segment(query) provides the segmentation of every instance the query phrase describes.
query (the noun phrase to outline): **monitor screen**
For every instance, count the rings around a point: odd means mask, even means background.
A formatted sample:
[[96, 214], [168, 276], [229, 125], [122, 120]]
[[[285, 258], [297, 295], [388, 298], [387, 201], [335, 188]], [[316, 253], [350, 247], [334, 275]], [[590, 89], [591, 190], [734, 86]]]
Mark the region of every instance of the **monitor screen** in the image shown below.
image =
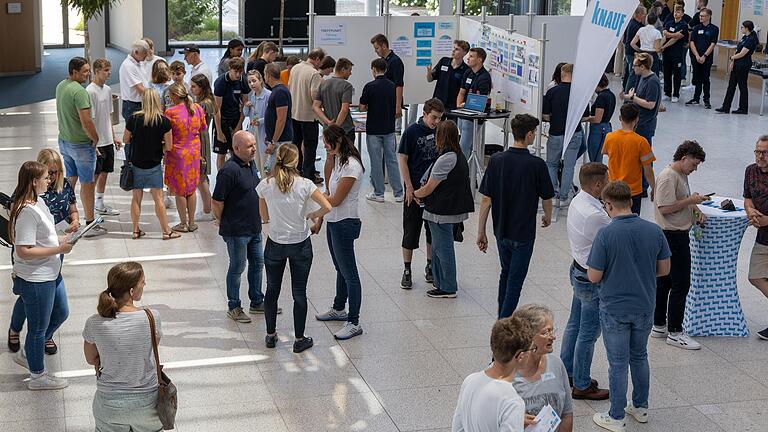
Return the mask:
[[485, 110], [487, 101], [488, 100], [488, 96], [471, 93], [467, 95], [467, 99], [464, 108], [475, 111], [481, 112]]

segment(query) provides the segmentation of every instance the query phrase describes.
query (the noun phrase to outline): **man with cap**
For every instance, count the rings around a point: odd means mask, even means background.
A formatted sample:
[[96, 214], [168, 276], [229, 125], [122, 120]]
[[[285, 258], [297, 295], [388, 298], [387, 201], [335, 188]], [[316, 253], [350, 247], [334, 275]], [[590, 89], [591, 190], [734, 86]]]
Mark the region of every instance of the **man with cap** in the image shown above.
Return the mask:
[[196, 75], [200, 74], [205, 75], [211, 85], [213, 85], [212, 72], [205, 63], [201, 60], [199, 47], [195, 44], [188, 44], [178, 53], [183, 55], [185, 62], [191, 66], [190, 75], [190, 79]]

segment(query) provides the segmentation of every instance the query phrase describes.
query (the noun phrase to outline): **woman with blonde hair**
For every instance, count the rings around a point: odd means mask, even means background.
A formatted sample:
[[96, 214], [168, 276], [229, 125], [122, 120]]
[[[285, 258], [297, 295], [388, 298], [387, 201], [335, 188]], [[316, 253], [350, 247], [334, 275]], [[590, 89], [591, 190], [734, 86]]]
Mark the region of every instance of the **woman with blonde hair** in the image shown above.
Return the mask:
[[142, 96], [142, 109], [127, 119], [123, 142], [131, 144], [126, 149], [126, 155], [133, 168], [133, 184], [131, 210], [131, 217], [133, 228], [132, 239], [138, 239], [146, 235], [139, 227], [143, 189], [149, 189], [155, 205], [155, 213], [159, 221], [164, 241], [180, 237], [178, 233], [172, 231], [168, 225], [166, 210], [163, 200], [163, 175], [161, 163], [163, 158], [163, 152], [171, 149], [172, 139], [171, 123], [163, 114], [163, 107], [158, 94], [154, 89], [146, 89]]
[[[77, 231], [80, 225], [75, 193], [69, 182], [65, 180], [63, 162], [58, 152], [49, 148], [40, 151], [36, 161], [46, 166], [49, 179], [49, 185], [47, 191], [40, 196], [53, 216], [55, 226], [58, 233], [71, 233]], [[15, 303], [12, 313], [7, 345], [10, 351], [14, 353], [20, 351], [20, 335], [26, 316], [22, 300], [20, 296]], [[45, 353], [51, 355], [56, 354], [58, 349], [56, 344], [52, 337], [45, 340]], [[63, 260], [63, 255], [59, 257]]]
[[195, 223], [196, 201], [196, 191], [200, 176], [201, 141], [199, 136], [207, 131], [206, 115], [202, 107], [194, 102], [183, 84], [176, 83], [167, 89], [173, 106], [165, 111], [165, 115], [170, 121], [173, 132], [173, 138], [172, 147], [166, 151], [165, 164], [165, 182], [170, 193], [175, 196], [177, 210], [181, 222], [173, 227], [173, 231], [188, 232], [194, 232], [199, 228]]
[[[202, 212], [198, 212], [196, 215], [196, 221], [210, 221], [214, 219], [212, 211], [212, 198], [210, 188], [209, 176], [211, 173], [211, 139], [209, 130], [200, 133], [201, 150], [200, 173], [200, 177], [197, 188], [200, 194], [202, 202]], [[193, 76], [190, 80], [190, 92], [196, 102], [204, 111], [207, 126], [212, 123], [215, 112], [215, 105], [211, 85], [207, 77], [203, 74], [198, 74]]]
[[145, 285], [145, 276], [141, 264], [129, 261], [112, 266], [107, 277], [107, 289], [100, 293], [97, 309], [98, 313], [88, 318], [82, 333], [84, 340], [84, 352], [87, 363], [96, 367], [97, 388], [92, 405], [96, 431], [161, 431], [163, 427], [156, 409], [158, 386], [157, 372], [153, 350], [151, 330], [148, 313], [154, 318], [157, 341], [162, 337], [160, 318], [156, 310], [137, 307], [134, 302], [141, 300]]
[[55, 332], [68, 317], [68, 303], [61, 271], [62, 262], [58, 255], [69, 253], [73, 248], [67, 237], [57, 235], [53, 216], [40, 196], [47, 191], [50, 183], [46, 165], [35, 161], [27, 161], [20, 168], [10, 215], [9, 234], [14, 247], [12, 257], [13, 266], [12, 281], [14, 294], [20, 295], [28, 323], [28, 331], [26, 336], [24, 350], [19, 351], [14, 358], [15, 362], [29, 370], [31, 378], [27, 385], [30, 390], [62, 389], [68, 385], [67, 380], [48, 373], [45, 369], [44, 357], [45, 341], [50, 340]]
[[[270, 177], [259, 183], [256, 189], [260, 199], [259, 207], [263, 223], [269, 223], [268, 237], [264, 253], [264, 260], [267, 279], [267, 286], [264, 303], [267, 332], [265, 339], [267, 348], [274, 348], [277, 342], [276, 323], [278, 302], [286, 263], [290, 263], [292, 293], [294, 301], [293, 311], [295, 339], [292, 351], [299, 353], [313, 346], [313, 339], [304, 335], [307, 311], [306, 286], [313, 258], [309, 220], [315, 221], [332, 210], [331, 204], [312, 181], [303, 177], [298, 170], [299, 151], [294, 144], [284, 144], [278, 149], [276, 162]], [[309, 206], [318, 207], [312, 211], [308, 211]]]

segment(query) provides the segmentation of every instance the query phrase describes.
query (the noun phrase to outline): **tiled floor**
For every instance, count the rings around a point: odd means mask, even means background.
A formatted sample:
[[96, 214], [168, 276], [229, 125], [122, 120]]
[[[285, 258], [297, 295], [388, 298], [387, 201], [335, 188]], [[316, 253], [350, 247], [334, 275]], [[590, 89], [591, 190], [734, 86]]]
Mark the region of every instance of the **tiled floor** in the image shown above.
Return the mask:
[[[280, 302], [285, 311], [279, 318], [280, 345], [273, 351], [263, 345], [264, 325], [259, 317], [251, 324], [237, 324], [226, 318], [224, 282], [227, 260], [224, 245], [212, 223], [203, 223], [199, 231], [170, 242], [162, 242], [148, 200], [144, 205], [145, 239], [130, 241], [129, 196], [118, 188], [113, 175], [106, 201], [124, 212], [107, 220], [108, 236], [80, 242], [66, 259], [63, 271], [72, 314], [56, 336], [61, 352], [45, 359], [49, 368], [72, 377], [66, 390], [34, 393], [25, 390], [25, 372], [13, 363], [4, 343], [0, 350], [0, 431], [93, 431], [91, 404], [96, 382], [83, 357], [81, 333], [85, 319], [94, 312], [99, 291], [104, 290], [106, 274], [112, 264], [129, 258], [143, 262], [148, 276], [144, 303], [160, 310], [165, 334], [160, 353], [179, 389], [178, 431], [447, 431], [463, 376], [482, 368], [490, 360], [486, 342], [496, 311], [497, 255], [493, 246], [485, 256], [475, 249], [476, 215], [467, 223], [464, 244], [457, 244], [460, 290], [456, 300], [428, 299], [420, 270], [412, 292], [399, 289], [401, 212], [388, 192], [386, 204], [360, 203], [364, 231], [356, 246], [364, 293], [361, 317], [365, 335], [339, 343], [331, 336], [340, 324], [316, 322], [311, 315], [328, 307], [333, 299], [335, 276], [323, 235], [313, 237], [315, 256], [309, 287], [310, 307], [307, 334], [315, 338], [315, 347], [298, 356], [291, 352], [292, 333], [291, 302], [286, 291]], [[630, 431], [768, 431], [768, 342], [749, 339], [704, 338], [701, 352], [685, 352], [653, 339], [649, 341], [651, 368], [651, 420], [646, 426], [628, 420]], [[661, 167], [669, 163], [674, 147], [685, 138], [699, 139], [708, 153], [707, 160], [691, 178], [693, 191], [739, 197], [744, 166], [751, 161], [755, 137], [765, 132], [765, 119], [757, 116], [718, 116], [714, 112], [668, 104], [669, 111], [662, 115], [654, 147]], [[8, 193], [14, 188], [17, 168], [23, 160], [32, 159], [41, 147], [56, 147], [57, 124], [52, 101], [4, 111], [0, 116], [0, 190]], [[549, 228], [539, 230], [531, 268], [521, 301], [543, 303], [555, 311], [557, 328], [564, 328], [572, 295], [567, 276], [569, 257], [564, 218]], [[741, 298], [752, 332], [768, 325], [767, 302], [746, 281], [746, 263], [755, 232], [749, 228], [742, 247], [738, 278]], [[14, 298], [9, 287], [8, 250], [0, 250], [0, 315], [6, 324]], [[589, 417], [597, 410], [606, 410], [607, 402], [575, 402], [576, 431], [597, 430]], [[601, 340], [597, 345], [593, 369], [595, 379], [607, 384], [607, 362]], [[415, 257], [414, 269], [422, 269], [426, 258], [420, 251]], [[722, 95], [722, 82], [713, 85], [715, 95]], [[643, 216], [651, 217], [648, 201]]]

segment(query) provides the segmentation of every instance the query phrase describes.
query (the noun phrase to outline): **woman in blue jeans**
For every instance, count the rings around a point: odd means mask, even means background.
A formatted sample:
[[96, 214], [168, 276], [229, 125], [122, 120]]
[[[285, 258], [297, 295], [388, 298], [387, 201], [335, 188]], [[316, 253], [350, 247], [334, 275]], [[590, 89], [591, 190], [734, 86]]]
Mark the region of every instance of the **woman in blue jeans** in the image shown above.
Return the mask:
[[18, 184], [14, 192], [14, 199], [11, 209], [9, 234], [14, 245], [13, 256], [13, 292], [21, 297], [28, 323], [24, 349], [14, 357], [14, 362], [30, 370], [31, 378], [27, 385], [30, 390], [62, 389], [69, 384], [65, 379], [56, 377], [45, 370], [44, 357], [45, 343], [68, 317], [68, 305], [61, 270], [62, 261], [58, 255], [69, 253], [73, 248], [66, 238], [57, 235], [53, 217], [41, 196], [48, 188], [50, 182], [47, 166], [35, 161], [26, 161], [18, 173]]
[[[333, 208], [325, 217], [327, 223], [327, 241], [337, 275], [336, 284], [336, 294], [333, 305], [328, 311], [316, 315], [316, 319], [323, 321], [345, 321], [344, 326], [333, 335], [338, 340], [348, 339], [363, 333], [359, 320], [362, 291], [354, 250], [354, 242], [360, 235], [361, 223], [358, 213], [358, 203], [360, 182], [364, 169], [359, 151], [354, 146], [340, 126], [332, 125], [325, 128], [323, 132], [324, 146], [328, 156], [325, 165], [325, 177], [327, 181], [327, 198]], [[319, 218], [312, 227], [312, 232], [318, 232], [322, 224], [323, 218]], [[345, 312], [346, 301], [349, 300], [349, 313]]]
[[603, 74], [596, 89], [597, 97], [591, 108], [591, 114], [587, 121], [590, 123], [587, 141], [588, 153], [590, 162], [602, 162], [602, 148], [607, 134], [613, 130], [610, 122], [614, 112], [616, 104], [616, 97], [609, 87], [609, 81], [606, 75]]
[[[264, 253], [264, 260], [267, 282], [264, 304], [267, 333], [265, 340], [267, 348], [274, 348], [278, 340], [276, 329], [277, 307], [286, 263], [290, 262], [291, 284], [294, 305], [293, 311], [295, 339], [292, 352], [299, 353], [313, 346], [312, 338], [304, 335], [307, 310], [306, 286], [313, 258], [309, 220], [317, 220], [332, 210], [330, 203], [311, 180], [302, 177], [298, 169], [299, 154], [297, 146], [287, 142], [278, 148], [275, 165], [268, 178], [260, 182], [256, 188], [259, 198], [260, 215], [264, 224], [269, 224], [268, 236]], [[318, 205], [314, 211], [307, 211], [312, 201]]]
[[425, 204], [423, 219], [428, 222], [432, 237], [433, 256], [432, 263], [434, 282], [434, 289], [428, 291], [427, 296], [435, 298], [455, 298], [458, 287], [456, 276], [456, 267], [454, 245], [454, 226], [469, 218], [469, 213], [474, 212], [474, 203], [470, 188], [468, 163], [460, 147], [458, 130], [454, 121], [443, 121], [436, 127], [436, 147], [440, 155], [427, 172], [423, 186], [414, 192], [414, 197]]
[[[65, 178], [63, 162], [58, 152], [54, 149], [46, 148], [39, 152], [37, 161], [46, 166], [49, 178], [49, 186], [46, 192], [41, 196], [53, 216], [57, 231], [69, 233], [76, 232], [80, 225], [75, 193], [73, 189]], [[20, 333], [26, 318], [23, 302], [19, 296], [14, 306], [8, 336], [8, 347], [11, 352], [18, 352], [20, 348]], [[58, 349], [53, 338], [45, 340], [45, 353], [51, 355], [56, 354]], [[63, 262], [63, 255], [60, 256]]]

